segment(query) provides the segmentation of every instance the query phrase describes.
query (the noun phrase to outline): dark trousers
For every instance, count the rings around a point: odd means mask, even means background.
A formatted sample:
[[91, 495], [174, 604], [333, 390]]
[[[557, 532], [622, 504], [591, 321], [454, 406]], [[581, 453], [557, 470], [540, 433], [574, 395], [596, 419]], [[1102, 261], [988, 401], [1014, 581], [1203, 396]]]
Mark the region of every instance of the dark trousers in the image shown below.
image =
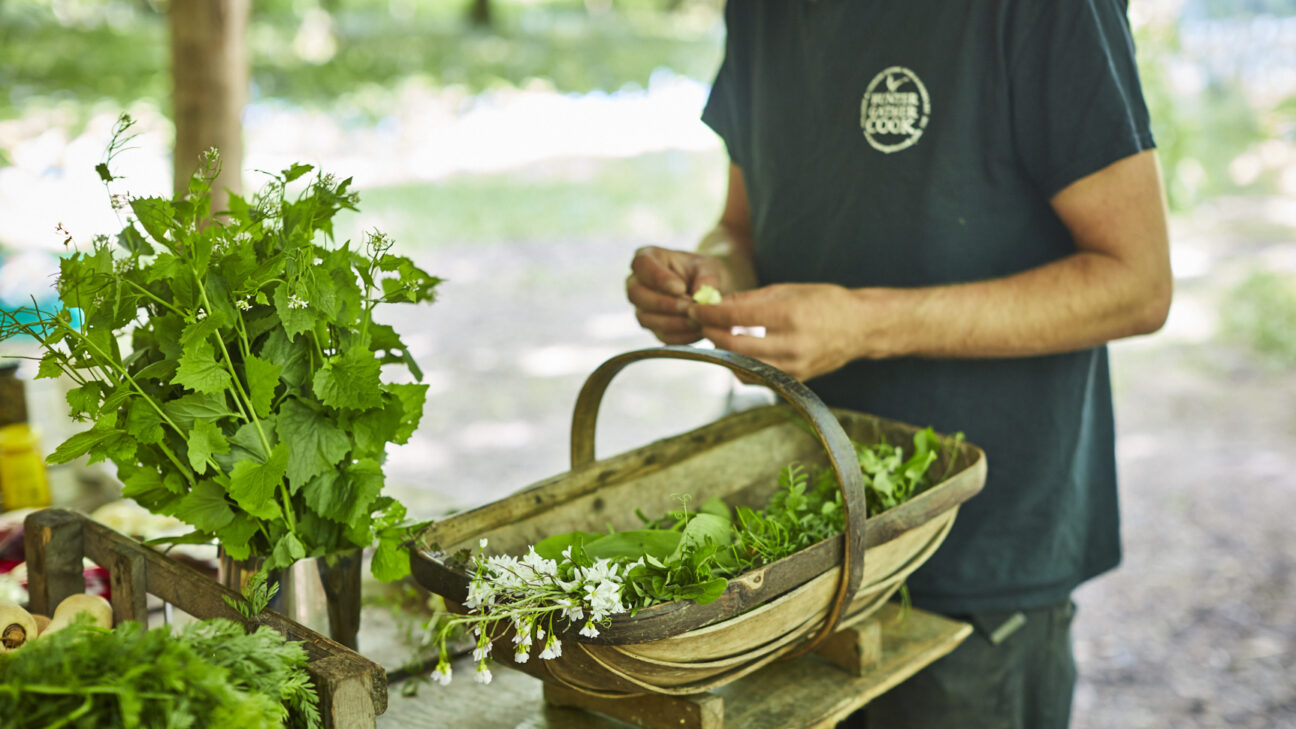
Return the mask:
[[876, 699], [838, 725], [838, 729], [1065, 729], [1069, 724], [1076, 674], [1071, 645], [1070, 627], [1075, 611], [1074, 603], [1068, 601], [1059, 605], [1017, 612], [991, 612], [953, 617], [971, 623], [975, 630], [958, 648]]

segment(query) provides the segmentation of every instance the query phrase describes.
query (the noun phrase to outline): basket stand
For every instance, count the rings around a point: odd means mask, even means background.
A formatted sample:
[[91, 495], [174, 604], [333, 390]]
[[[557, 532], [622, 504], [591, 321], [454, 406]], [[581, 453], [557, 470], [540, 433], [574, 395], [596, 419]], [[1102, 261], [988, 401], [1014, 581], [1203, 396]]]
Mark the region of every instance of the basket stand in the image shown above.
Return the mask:
[[[542, 687], [546, 704], [597, 713], [644, 729], [723, 729], [727, 726], [753, 729], [831, 729], [843, 718], [952, 650], [971, 633], [971, 625], [914, 609], [905, 611], [890, 602], [873, 615], [851, 627], [839, 629], [818, 645], [811, 656], [779, 662], [713, 692], [684, 696], [652, 694], [619, 699], [592, 696], [547, 682]], [[818, 708], [806, 707], [811, 697], [817, 698]]]

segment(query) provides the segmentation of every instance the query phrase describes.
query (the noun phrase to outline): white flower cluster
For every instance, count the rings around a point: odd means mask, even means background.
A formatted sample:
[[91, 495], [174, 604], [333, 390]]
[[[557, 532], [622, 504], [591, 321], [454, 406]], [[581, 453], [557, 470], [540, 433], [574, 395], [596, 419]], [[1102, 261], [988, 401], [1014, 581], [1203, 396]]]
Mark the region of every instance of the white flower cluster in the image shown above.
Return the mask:
[[[488, 684], [492, 677], [487, 665], [494, 641], [512, 630], [513, 661], [527, 663], [536, 645], [540, 646], [539, 659], [550, 660], [562, 655], [562, 642], [554, 631], [555, 618], [582, 625], [578, 633], [593, 638], [599, 634], [597, 624], [627, 610], [621, 599], [622, 582], [627, 569], [602, 558], [582, 567], [573, 557], [571, 547], [564, 551], [561, 560], [545, 559], [532, 546], [522, 558], [509, 555], [477, 556], [476, 571], [463, 604], [470, 611], [468, 615], [445, 620], [437, 637], [441, 657], [430, 678], [444, 686], [451, 680], [451, 668], [445, 640], [450, 628], [460, 624], [471, 625], [477, 643], [472, 656], [477, 663], [476, 680]], [[488, 542], [483, 538], [479, 546], [484, 550]]]

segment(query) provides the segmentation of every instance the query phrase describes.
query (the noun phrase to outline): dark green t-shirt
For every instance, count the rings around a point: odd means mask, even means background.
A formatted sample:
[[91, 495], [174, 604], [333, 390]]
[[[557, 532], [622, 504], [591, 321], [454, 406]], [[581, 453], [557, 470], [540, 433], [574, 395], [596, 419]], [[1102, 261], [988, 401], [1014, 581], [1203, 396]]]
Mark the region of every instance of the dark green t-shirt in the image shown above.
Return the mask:
[[[1076, 180], [1153, 145], [1123, 2], [1116, 0], [729, 0], [726, 55], [702, 118], [724, 138], [732, 160], [742, 168], [751, 207], [760, 282], [827, 282], [853, 287], [934, 285], [1006, 276], [1073, 254], [1075, 243], [1048, 203], [1051, 196]], [[1106, 348], [1030, 358], [979, 360], [900, 359], [858, 362], [808, 383], [827, 403], [950, 432], [962, 431], [988, 454], [989, 476], [984, 490], [964, 506], [944, 546], [908, 581], [916, 605], [949, 613], [1033, 607], [1062, 601], [1081, 582], [1118, 564], [1120, 557], [1112, 406]]]

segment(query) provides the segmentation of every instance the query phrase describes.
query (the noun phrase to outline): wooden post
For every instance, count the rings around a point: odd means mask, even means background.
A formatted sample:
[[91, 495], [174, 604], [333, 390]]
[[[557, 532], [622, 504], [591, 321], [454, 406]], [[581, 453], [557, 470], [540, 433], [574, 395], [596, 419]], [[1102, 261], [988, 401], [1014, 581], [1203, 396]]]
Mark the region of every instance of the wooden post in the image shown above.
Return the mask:
[[111, 597], [115, 624], [129, 620], [134, 620], [140, 623], [144, 629], [148, 628], [146, 559], [136, 550], [130, 549], [118, 544], [110, 545], [108, 563], [103, 565], [110, 573]]
[[584, 694], [546, 682], [543, 689], [545, 701], [552, 706], [576, 708], [603, 714], [645, 729], [721, 729], [724, 725], [724, 702], [721, 696], [708, 693], [684, 696], [649, 694], [624, 698], [603, 698]]
[[879, 664], [882, 658], [882, 639], [880, 622], [875, 618], [864, 621], [861, 625], [840, 630], [830, 636], [815, 649], [815, 653], [854, 676], [863, 676]]
[[199, 156], [209, 148], [216, 147], [222, 156], [222, 171], [212, 186], [212, 212], [224, 210], [228, 202], [227, 191], [240, 194], [243, 153], [241, 114], [247, 99], [249, 83], [249, 67], [246, 40], [251, 0], [172, 0], [169, 11], [173, 88], [173, 115], [176, 133], [173, 167], [175, 192], [178, 196], [187, 192], [189, 179], [199, 164]]
[[70, 512], [43, 510], [30, 514], [24, 521], [24, 545], [28, 568], [29, 607], [31, 612], [50, 616], [54, 608], [68, 595], [85, 592], [83, 561], [83, 537], [82, 520]]

